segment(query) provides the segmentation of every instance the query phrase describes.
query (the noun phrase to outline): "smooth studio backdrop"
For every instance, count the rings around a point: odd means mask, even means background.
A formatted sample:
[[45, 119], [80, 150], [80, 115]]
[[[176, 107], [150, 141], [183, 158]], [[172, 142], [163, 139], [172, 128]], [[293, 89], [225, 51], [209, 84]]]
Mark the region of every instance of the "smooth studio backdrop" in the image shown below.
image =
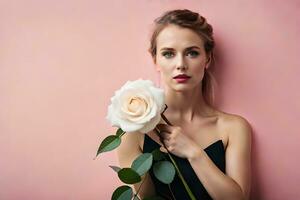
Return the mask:
[[217, 45], [215, 75], [219, 85], [216, 98], [218, 108], [226, 112], [241, 115], [249, 121], [253, 128], [252, 177], [252, 200], [276, 200], [287, 199], [291, 200], [300, 198], [298, 186], [300, 179], [298, 152], [300, 143], [299, 127], [300, 109], [299, 79], [300, 25], [300, 1], [254, 0], [250, 1], [230, 0], [225, 1], [205, 0], [196, 1], [162, 0], [122, 0], [116, 1], [62, 0], [58, 1], [18, 0], [0, 0], [0, 194], [0, 200], [109, 200], [114, 189], [121, 184], [115, 173], [107, 165], [117, 165], [116, 152], [106, 153], [93, 160], [100, 141], [107, 135], [115, 131], [105, 119], [110, 98], [116, 90], [128, 80], [134, 80], [138, 78], [150, 79], [157, 83], [158, 79], [148, 50], [151, 25], [154, 19], [168, 9], [186, 8], [199, 12], [213, 25]]

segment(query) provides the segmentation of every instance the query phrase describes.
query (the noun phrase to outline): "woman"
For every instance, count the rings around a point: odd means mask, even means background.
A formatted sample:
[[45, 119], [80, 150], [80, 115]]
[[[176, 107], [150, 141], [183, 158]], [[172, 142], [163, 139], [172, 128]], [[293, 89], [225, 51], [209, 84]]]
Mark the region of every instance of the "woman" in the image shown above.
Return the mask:
[[[162, 143], [163, 142], [170, 153], [175, 155], [176, 161], [194, 195], [199, 199], [231, 199], [249, 199], [250, 194], [251, 156], [251, 127], [245, 118], [220, 111], [213, 107], [212, 84], [212, 75], [210, 71], [210, 65], [213, 61], [214, 40], [212, 34], [212, 26], [207, 23], [205, 18], [194, 12], [185, 9], [183, 10], [174, 10], [166, 12], [160, 17], [155, 20], [155, 25], [151, 40], [150, 52], [157, 70], [160, 74], [164, 84], [165, 100], [168, 107], [164, 113], [164, 115], [172, 125], [161, 123], [157, 127], [160, 131], [160, 138], [152, 131], [146, 134], [134, 133], [124, 135], [121, 145], [118, 149], [118, 156], [121, 167], [128, 167], [137, 156], [144, 152], [150, 152], [159, 146], [162, 152], [167, 152]], [[159, 182], [153, 175], [153, 171], [151, 169], [148, 174], [143, 176], [143, 184], [134, 184], [135, 191], [139, 191], [140, 198], [151, 196], [156, 194], [167, 199], [188, 200], [189, 198], [179, 178], [176, 176], [170, 187]]]

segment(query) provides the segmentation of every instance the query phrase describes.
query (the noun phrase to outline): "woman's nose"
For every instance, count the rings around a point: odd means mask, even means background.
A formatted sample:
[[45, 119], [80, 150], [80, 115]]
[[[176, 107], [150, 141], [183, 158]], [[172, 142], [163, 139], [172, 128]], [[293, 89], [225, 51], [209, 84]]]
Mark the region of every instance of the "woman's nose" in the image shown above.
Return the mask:
[[185, 63], [184, 56], [178, 55], [177, 59], [176, 60], [176, 69], [186, 69], [187, 67]]

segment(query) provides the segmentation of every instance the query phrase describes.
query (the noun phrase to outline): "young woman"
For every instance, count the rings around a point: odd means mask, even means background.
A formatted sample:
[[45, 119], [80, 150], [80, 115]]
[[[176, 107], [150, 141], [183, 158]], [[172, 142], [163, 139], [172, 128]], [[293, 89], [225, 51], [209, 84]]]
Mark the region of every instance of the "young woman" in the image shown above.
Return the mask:
[[[175, 155], [175, 160], [193, 193], [197, 199], [234, 200], [249, 199], [251, 180], [251, 127], [245, 118], [238, 115], [223, 112], [213, 107], [213, 100], [212, 75], [210, 71], [210, 66], [213, 61], [214, 40], [212, 26], [207, 23], [206, 19], [198, 14], [186, 9], [181, 10], [173, 10], [166, 12], [160, 17], [156, 19], [149, 50], [152, 56], [156, 69], [160, 73], [162, 82], [164, 83], [165, 101], [168, 107], [163, 114], [172, 125], [162, 123], [157, 126], [161, 133], [161, 139], [152, 131], [146, 134], [136, 133], [125, 134], [122, 139], [122, 143], [118, 150], [118, 156], [121, 167], [128, 167], [137, 156], [144, 152], [149, 152], [160, 147], [162, 152], [167, 152], [161, 142], [164, 142], [169, 152]], [[189, 196], [177, 175], [170, 186], [160, 183], [155, 177], [151, 169], [143, 178], [144, 184], [134, 184], [135, 191], [139, 189], [139, 194], [141, 198], [154, 195], [158, 195], [167, 199], [188, 200]]]

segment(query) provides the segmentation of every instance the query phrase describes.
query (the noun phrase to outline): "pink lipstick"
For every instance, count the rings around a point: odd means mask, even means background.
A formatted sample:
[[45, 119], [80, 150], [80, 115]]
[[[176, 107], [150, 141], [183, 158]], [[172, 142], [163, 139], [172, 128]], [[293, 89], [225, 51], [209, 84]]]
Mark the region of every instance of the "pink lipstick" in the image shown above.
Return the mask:
[[174, 77], [174, 79], [179, 83], [183, 83], [187, 81], [187, 80], [191, 78], [191, 77], [185, 74], [180, 74]]

